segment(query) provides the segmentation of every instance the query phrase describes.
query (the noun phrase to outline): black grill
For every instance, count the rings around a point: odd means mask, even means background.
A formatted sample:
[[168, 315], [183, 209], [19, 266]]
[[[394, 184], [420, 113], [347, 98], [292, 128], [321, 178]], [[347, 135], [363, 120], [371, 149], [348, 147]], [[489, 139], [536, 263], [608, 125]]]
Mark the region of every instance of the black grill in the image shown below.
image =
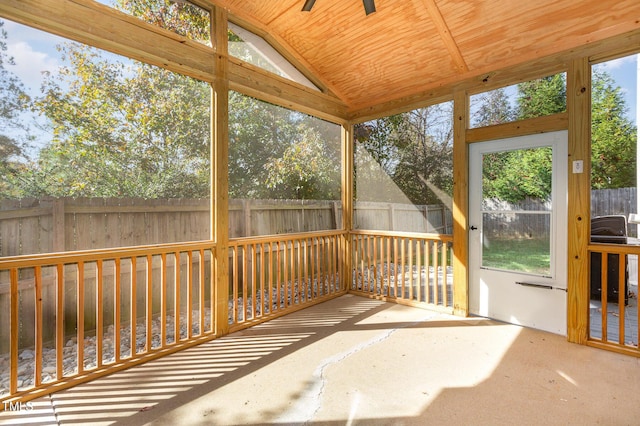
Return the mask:
[[[613, 215], [609, 216], [593, 217], [591, 221], [591, 242], [596, 243], [627, 244], [627, 224], [626, 217], [621, 215]], [[607, 302], [617, 303], [619, 299], [619, 287], [618, 283], [620, 271], [619, 270], [619, 254], [607, 254]], [[591, 298], [601, 300], [602, 286], [601, 280], [602, 262], [602, 253], [591, 253], [591, 275], [590, 280]], [[628, 271], [626, 255], [624, 255], [625, 293], [625, 306], [628, 302]]]

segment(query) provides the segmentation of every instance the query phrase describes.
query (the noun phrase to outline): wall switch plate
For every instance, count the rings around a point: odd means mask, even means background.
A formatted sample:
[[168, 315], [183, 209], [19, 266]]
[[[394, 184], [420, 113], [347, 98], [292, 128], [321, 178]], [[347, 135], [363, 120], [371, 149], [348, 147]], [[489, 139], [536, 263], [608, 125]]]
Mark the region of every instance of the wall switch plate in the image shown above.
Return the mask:
[[583, 173], [583, 160], [576, 160], [572, 162], [573, 173], [575, 174], [579, 173]]

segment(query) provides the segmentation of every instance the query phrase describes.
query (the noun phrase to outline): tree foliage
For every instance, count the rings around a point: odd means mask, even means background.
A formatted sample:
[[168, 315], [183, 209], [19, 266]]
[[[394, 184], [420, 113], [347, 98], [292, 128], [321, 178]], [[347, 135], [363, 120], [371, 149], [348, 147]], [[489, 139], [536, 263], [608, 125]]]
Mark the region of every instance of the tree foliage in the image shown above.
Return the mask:
[[24, 132], [26, 128], [20, 119], [20, 114], [27, 109], [30, 100], [19, 77], [12, 72], [11, 68], [15, 63], [13, 58], [7, 54], [7, 39], [8, 35], [4, 27], [4, 22], [0, 20], [0, 177], [0, 198], [11, 198], [20, 196], [20, 176], [24, 170], [26, 155], [25, 150], [28, 139]]
[[[355, 131], [356, 149], [356, 198], [365, 201], [383, 201], [402, 202], [407, 199], [414, 204], [435, 204], [448, 203], [452, 192], [452, 150], [453, 144], [451, 103], [445, 103], [371, 121], [357, 126]], [[376, 199], [363, 199], [362, 193], [371, 193], [365, 187], [374, 188]], [[389, 184], [389, 178], [394, 183]]]
[[632, 187], [636, 186], [636, 147], [637, 137], [636, 126], [626, 117], [627, 107], [621, 89], [606, 72], [597, 69], [593, 76], [592, 93], [592, 125], [591, 130], [592, 188], [597, 189]]
[[[635, 186], [636, 128], [626, 115], [627, 109], [620, 87], [616, 86], [610, 75], [604, 71], [595, 69], [592, 80], [592, 134], [591, 140], [592, 162], [592, 187], [600, 189], [628, 187]], [[545, 199], [549, 197], [551, 190], [551, 174], [546, 171], [551, 169], [551, 157], [536, 150], [527, 150], [488, 155], [483, 167], [483, 185], [485, 192], [493, 197], [513, 202], [519, 201], [528, 197]], [[528, 119], [566, 111], [566, 85], [564, 73], [518, 84], [517, 109], [512, 116], [518, 119]], [[491, 113], [488, 117], [501, 117], [499, 107]], [[493, 102], [488, 105], [504, 105], [504, 103]], [[505, 118], [509, 112], [508, 107], [504, 114]]]
[[43, 85], [44, 96], [36, 101], [35, 107], [50, 120], [53, 126], [53, 140], [40, 153], [37, 170], [31, 175], [30, 190], [34, 195], [109, 197], [207, 197], [209, 192], [209, 147], [210, 87], [206, 84], [178, 74], [145, 64], [104, 55], [95, 49], [75, 43], [68, 43], [60, 49], [68, 64], [54, 77], [49, 77]]

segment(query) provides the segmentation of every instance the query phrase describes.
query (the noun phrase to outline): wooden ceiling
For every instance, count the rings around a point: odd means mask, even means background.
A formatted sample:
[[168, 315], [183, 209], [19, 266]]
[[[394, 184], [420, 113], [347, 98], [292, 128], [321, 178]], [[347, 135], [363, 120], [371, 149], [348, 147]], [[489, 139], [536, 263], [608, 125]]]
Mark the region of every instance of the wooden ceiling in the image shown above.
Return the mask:
[[208, 0], [214, 4], [226, 8], [230, 15], [271, 39], [327, 92], [337, 96], [352, 111], [407, 97], [499, 69], [574, 48], [640, 28], [640, 0], [375, 0], [376, 12], [366, 17], [361, 0], [317, 0], [311, 12], [301, 12], [305, 0]]

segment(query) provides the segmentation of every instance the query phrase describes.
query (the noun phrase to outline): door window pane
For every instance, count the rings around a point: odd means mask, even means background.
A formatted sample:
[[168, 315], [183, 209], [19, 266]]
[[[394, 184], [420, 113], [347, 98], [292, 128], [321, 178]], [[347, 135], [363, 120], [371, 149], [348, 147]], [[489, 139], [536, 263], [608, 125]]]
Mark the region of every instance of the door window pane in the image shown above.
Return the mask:
[[520, 272], [546, 276], [551, 276], [551, 217], [552, 147], [543, 147], [483, 154], [482, 217], [482, 267]]

